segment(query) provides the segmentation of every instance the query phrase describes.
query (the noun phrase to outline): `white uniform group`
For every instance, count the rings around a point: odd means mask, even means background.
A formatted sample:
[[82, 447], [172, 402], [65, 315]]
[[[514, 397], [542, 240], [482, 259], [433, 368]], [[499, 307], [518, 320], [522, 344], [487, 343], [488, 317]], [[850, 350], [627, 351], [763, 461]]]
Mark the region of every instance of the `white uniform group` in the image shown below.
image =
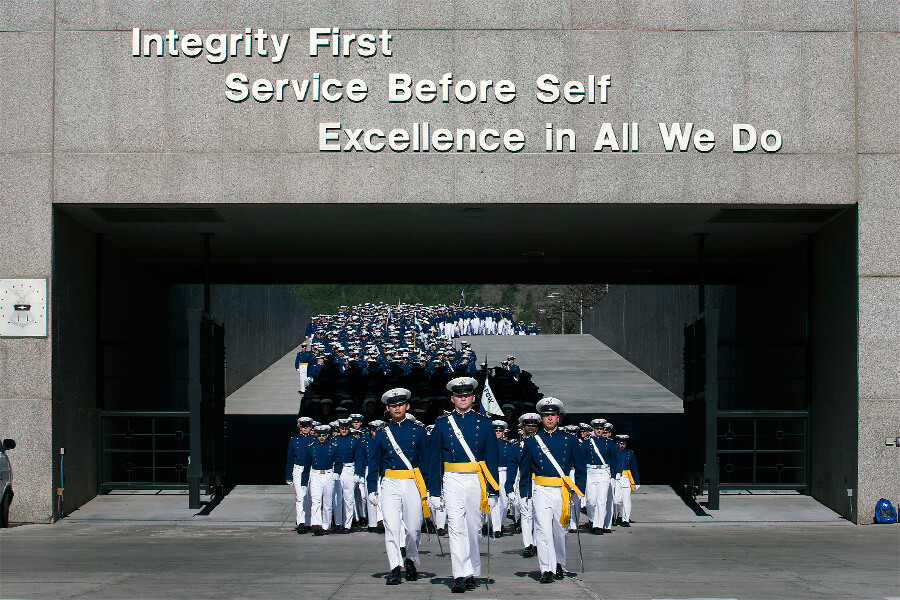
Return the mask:
[[[508, 513], [513, 519], [512, 531], [522, 533], [525, 557], [537, 557], [541, 584], [565, 578], [567, 561], [566, 540], [569, 531], [577, 531], [580, 512], [587, 513], [587, 522], [580, 528], [598, 534], [610, 533], [613, 525], [631, 526], [631, 492], [639, 486], [636, 457], [626, 448], [628, 435], [611, 440], [612, 425], [599, 418], [571, 433], [558, 424], [565, 409], [560, 399], [545, 397], [537, 403], [536, 411], [519, 417], [520, 439], [508, 441], [505, 421], [494, 421], [474, 409], [478, 381], [470, 377], [457, 377], [446, 384], [454, 407], [427, 429], [407, 413], [411, 392], [404, 388], [390, 389], [381, 399], [391, 418], [370, 423], [371, 434], [349, 439], [342, 422], [336, 437], [328, 425], [318, 425], [310, 437], [311, 418], [298, 419], [299, 434], [289, 443], [286, 479], [295, 488], [297, 533], [326, 534], [333, 522], [339, 532], [350, 532], [352, 524], [367, 524], [369, 531], [383, 531], [389, 572], [385, 583], [397, 584], [418, 579], [420, 532], [428, 519], [440, 535], [447, 533], [453, 594], [475, 589], [484, 571], [480, 549], [484, 533], [498, 538], [504, 536], [502, 524]], [[344, 514], [332, 518], [335, 506]]]

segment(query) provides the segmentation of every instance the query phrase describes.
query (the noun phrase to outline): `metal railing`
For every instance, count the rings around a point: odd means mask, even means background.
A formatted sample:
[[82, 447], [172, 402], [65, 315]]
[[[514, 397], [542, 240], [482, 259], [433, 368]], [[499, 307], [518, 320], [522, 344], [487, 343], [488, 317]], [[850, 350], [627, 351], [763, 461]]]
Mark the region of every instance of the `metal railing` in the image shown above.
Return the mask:
[[188, 467], [190, 459], [190, 413], [186, 411], [100, 411], [100, 428], [101, 446], [99, 487], [101, 491], [116, 489], [188, 489]]

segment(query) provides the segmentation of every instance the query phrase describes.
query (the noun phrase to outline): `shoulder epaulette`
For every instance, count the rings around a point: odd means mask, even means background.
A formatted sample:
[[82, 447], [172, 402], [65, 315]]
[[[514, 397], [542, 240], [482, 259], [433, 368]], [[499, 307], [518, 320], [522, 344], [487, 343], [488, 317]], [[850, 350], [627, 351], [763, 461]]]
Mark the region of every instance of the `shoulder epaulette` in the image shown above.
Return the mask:
[[449, 415], [449, 413], [445, 413], [436, 417], [436, 421], [438, 420], [447, 418]]

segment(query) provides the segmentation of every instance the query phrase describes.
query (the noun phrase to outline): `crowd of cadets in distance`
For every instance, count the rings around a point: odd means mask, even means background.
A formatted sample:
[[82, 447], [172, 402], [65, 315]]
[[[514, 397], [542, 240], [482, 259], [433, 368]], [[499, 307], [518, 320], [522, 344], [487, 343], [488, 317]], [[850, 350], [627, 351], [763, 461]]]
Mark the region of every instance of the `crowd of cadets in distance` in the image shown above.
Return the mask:
[[538, 335], [538, 328], [516, 321], [507, 308], [452, 306], [366, 304], [350, 307], [342, 305], [337, 315], [317, 315], [307, 326], [303, 345], [294, 362], [300, 378], [299, 392], [303, 394], [299, 414], [327, 423], [355, 412], [362, 414], [366, 423], [380, 417], [382, 412], [378, 399], [384, 390], [402, 386], [412, 392], [411, 413], [422, 422], [431, 423], [442, 411], [446, 402], [445, 385], [452, 378], [464, 375], [476, 378], [482, 388], [486, 377], [507, 418], [513, 419], [532, 410], [541, 396], [528, 373], [520, 369], [513, 356], [484, 357], [496, 366], [480, 363], [467, 340], [454, 340], [461, 336], [488, 335]]
[[[563, 431], [576, 437], [589, 472], [585, 496], [580, 498], [572, 494], [569, 531], [579, 530], [599, 535], [610, 533], [613, 526], [631, 527], [631, 492], [641, 487], [635, 453], [626, 447], [631, 440], [627, 434], [612, 435], [613, 424], [600, 417], [589, 422], [562, 426]], [[340, 420], [328, 430], [333, 441], [343, 447], [346, 455], [341, 461], [348, 466], [352, 463], [352, 490], [349, 495], [342, 489], [341, 478], [335, 476], [333, 504], [326, 510], [329, 524], [333, 515], [333, 525], [311, 527], [309, 492], [304, 490], [307, 496], [305, 509], [301, 508], [296, 531], [302, 534], [350, 533], [354, 531], [384, 532], [380, 511], [368, 503], [365, 484], [370, 443], [378, 430], [385, 428], [386, 420], [376, 419], [365, 425], [362, 414], [356, 413]], [[506, 467], [506, 487], [503, 514], [484, 515], [483, 534], [497, 538], [515, 533], [523, 534], [524, 550], [522, 554], [526, 558], [536, 556], [532, 529], [522, 505], [523, 500], [511, 490], [517, 489], [523, 441], [540, 429], [540, 414], [527, 413], [518, 418], [518, 427], [508, 427], [504, 420], [493, 420], [494, 430], [503, 447], [501, 467]], [[311, 446], [317, 443], [313, 429], [321, 425], [307, 416], [298, 418], [299, 434], [289, 442], [285, 478], [293, 485], [294, 458], [298, 453], [297, 445]], [[446, 515], [433, 506], [431, 518], [422, 528], [446, 536]], [[420, 423], [429, 435], [434, 426]], [[597, 443], [605, 440], [607, 445], [600, 445], [603, 450], [598, 450]], [[410, 413], [406, 419], [417, 421]], [[512, 523], [503, 526], [507, 517]], [[586, 515], [583, 524], [579, 515]], [[345, 505], [345, 498], [351, 498]]]

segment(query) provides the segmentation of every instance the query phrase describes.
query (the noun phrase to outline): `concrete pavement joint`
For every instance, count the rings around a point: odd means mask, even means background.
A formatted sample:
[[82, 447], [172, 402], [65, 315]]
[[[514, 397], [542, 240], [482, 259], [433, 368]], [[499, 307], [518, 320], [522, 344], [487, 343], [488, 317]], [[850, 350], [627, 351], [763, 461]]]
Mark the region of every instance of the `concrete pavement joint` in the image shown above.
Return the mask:
[[68, 599], [81, 597], [87, 594], [92, 594], [112, 584], [120, 584], [130, 579], [134, 578], [135, 574], [129, 572], [129, 574], [104, 582], [99, 585], [88, 590], [83, 590], [74, 594], [62, 597], [60, 600], [68, 600]]
[[595, 592], [585, 583], [575, 576], [572, 576], [571, 579], [573, 581], [580, 587], [590, 596], [596, 600], [605, 600]]

